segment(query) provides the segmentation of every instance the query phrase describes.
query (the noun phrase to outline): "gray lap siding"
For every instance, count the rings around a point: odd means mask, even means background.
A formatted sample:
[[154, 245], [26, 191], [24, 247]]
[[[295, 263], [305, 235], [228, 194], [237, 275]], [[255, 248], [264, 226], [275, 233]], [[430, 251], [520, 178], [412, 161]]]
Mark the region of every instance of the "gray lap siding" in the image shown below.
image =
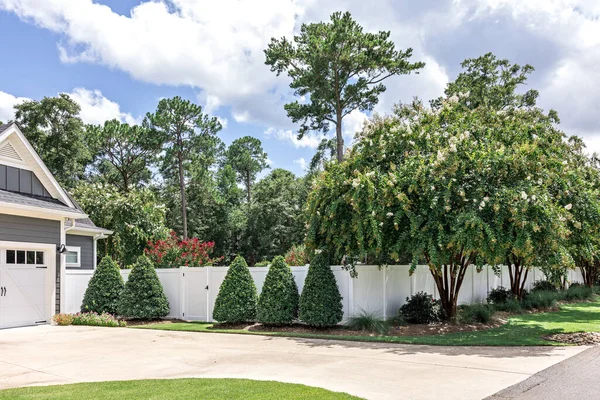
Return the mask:
[[93, 237], [89, 236], [72, 235], [66, 234], [66, 245], [71, 246], [80, 247], [81, 249], [80, 257], [81, 267], [67, 267], [67, 269], [71, 269], [76, 270], [81, 269], [86, 270], [90, 270], [94, 268], [93, 241]]

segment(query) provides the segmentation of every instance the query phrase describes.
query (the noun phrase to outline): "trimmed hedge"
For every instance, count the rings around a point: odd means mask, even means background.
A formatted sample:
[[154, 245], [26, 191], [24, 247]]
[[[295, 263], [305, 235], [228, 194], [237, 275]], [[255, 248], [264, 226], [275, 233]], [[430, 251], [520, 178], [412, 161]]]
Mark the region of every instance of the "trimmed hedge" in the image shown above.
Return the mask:
[[123, 279], [117, 264], [110, 256], [105, 256], [97, 267], [86, 289], [81, 307], [81, 312], [84, 313], [88, 312], [116, 314], [119, 300], [124, 287]]
[[299, 316], [300, 320], [313, 327], [324, 327], [333, 326], [341, 322], [343, 318], [343, 312], [342, 297], [340, 294], [335, 277], [328, 263], [329, 258], [325, 252], [316, 254], [309, 267], [299, 304]]
[[261, 323], [267, 325], [278, 325], [289, 324], [297, 317], [298, 311], [299, 294], [290, 267], [286, 264], [285, 259], [281, 256], [277, 256], [272, 262], [266, 277], [262, 291], [259, 297], [257, 319]]
[[154, 266], [149, 258], [145, 256], [139, 256], [132, 269], [121, 296], [118, 306], [118, 314], [123, 317], [138, 319], [157, 319], [168, 315], [169, 311], [169, 304], [161, 283], [155, 270]]
[[235, 323], [250, 322], [256, 320], [257, 310], [257, 293], [255, 285], [245, 260], [242, 256], [237, 256], [230, 266], [224, 279], [219, 289], [213, 312], [213, 318], [222, 323]]

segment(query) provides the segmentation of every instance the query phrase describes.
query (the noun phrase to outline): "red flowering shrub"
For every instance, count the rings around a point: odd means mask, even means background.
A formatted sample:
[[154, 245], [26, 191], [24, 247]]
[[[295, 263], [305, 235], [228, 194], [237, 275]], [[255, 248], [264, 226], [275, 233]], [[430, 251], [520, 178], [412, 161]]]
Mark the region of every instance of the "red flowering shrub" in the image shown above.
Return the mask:
[[212, 253], [215, 243], [213, 242], [202, 242], [197, 238], [192, 238], [185, 240], [180, 240], [175, 232], [172, 231], [168, 239], [164, 240], [149, 241], [145, 253], [154, 263], [156, 268], [176, 268], [181, 266], [196, 267], [208, 266], [220, 260], [211, 258], [209, 253]]
[[303, 266], [309, 263], [309, 260], [308, 256], [307, 251], [304, 244], [299, 245], [294, 245], [285, 255], [285, 259], [286, 263], [290, 266]]

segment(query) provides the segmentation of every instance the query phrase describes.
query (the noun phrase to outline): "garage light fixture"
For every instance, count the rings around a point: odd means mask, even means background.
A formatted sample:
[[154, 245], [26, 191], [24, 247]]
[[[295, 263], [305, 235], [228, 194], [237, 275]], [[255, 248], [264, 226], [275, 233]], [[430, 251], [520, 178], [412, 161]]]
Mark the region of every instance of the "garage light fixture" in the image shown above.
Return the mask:
[[61, 244], [61, 245], [57, 247], [57, 250], [59, 254], [62, 254], [67, 252], [67, 249], [65, 245], [63, 244]]

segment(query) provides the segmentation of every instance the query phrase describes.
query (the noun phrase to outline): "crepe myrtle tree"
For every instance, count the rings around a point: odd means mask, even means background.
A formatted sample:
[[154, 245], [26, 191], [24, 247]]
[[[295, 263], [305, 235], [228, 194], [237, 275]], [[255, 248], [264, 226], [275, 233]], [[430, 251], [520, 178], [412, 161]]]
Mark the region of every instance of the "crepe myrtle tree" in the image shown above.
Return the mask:
[[581, 139], [575, 136], [568, 139], [572, 150], [571, 157], [568, 163], [564, 165], [564, 179], [558, 182], [554, 189], [564, 208], [569, 211], [567, 225], [569, 230], [568, 247], [574, 263], [581, 272], [585, 285], [591, 287], [596, 284], [600, 275], [600, 171], [597, 157], [589, 157], [585, 152], [585, 145]]
[[[468, 93], [445, 98], [436, 108], [426, 107], [419, 101], [395, 109], [393, 115], [385, 118], [375, 117], [359, 134], [346, 162], [330, 166], [317, 180], [308, 201], [309, 223], [307, 242], [313, 248], [326, 247], [341, 255], [356, 257], [373, 254], [380, 263], [395, 262], [408, 250], [412, 258], [411, 274], [415, 270], [417, 262], [425, 261], [437, 287], [446, 317], [455, 318], [458, 296], [468, 268], [472, 265], [479, 270], [486, 263], [504, 263], [510, 255], [521, 257], [526, 266], [551, 254], [564, 254], [562, 244], [565, 233], [563, 208], [552, 201], [545, 182], [537, 177], [527, 178], [536, 168], [544, 176], [544, 160], [555, 164], [560, 156], [550, 160], [550, 139], [537, 142], [529, 127], [536, 118], [523, 109], [510, 112], [482, 107], [470, 109], [459, 101]], [[535, 131], [539, 134], [548, 126], [546, 121]], [[521, 177], [528, 185], [520, 183]]]
[[293, 122], [301, 122], [298, 136], [300, 140], [308, 131], [328, 131], [331, 123], [336, 127], [336, 137], [337, 158], [340, 163], [344, 155], [344, 143], [342, 133], [342, 123], [344, 118], [354, 110], [371, 111], [378, 102], [378, 96], [387, 89], [382, 82], [391, 76], [416, 72], [426, 65], [422, 62], [411, 63], [412, 49], [396, 50], [394, 42], [389, 39], [391, 32], [381, 31], [375, 33], [363, 32], [363, 28], [354, 20], [349, 12], [336, 12], [331, 15], [329, 22], [302, 24], [299, 35], [290, 40], [284, 37], [280, 39], [273, 38], [265, 51], [267, 65], [278, 75], [284, 72], [292, 79], [290, 86], [298, 96], [309, 98], [308, 102], [298, 101], [288, 103], [284, 107]]

